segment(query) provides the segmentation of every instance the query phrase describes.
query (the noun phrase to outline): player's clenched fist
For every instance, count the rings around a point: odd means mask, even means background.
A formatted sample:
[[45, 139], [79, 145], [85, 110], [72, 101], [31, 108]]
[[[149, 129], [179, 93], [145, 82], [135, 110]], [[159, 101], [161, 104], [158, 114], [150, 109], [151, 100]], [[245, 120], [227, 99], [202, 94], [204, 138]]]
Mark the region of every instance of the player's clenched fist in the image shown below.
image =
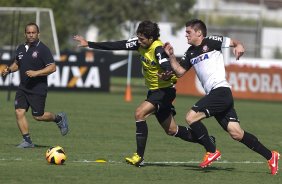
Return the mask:
[[6, 68], [2, 70], [1, 75], [4, 76], [5, 76], [11, 72], [10, 68], [7, 66]]

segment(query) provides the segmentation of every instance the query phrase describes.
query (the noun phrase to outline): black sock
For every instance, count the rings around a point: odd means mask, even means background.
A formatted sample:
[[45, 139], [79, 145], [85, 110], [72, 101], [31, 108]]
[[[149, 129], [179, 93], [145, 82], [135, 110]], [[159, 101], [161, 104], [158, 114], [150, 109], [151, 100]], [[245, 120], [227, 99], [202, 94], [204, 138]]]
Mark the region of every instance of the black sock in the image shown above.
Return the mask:
[[208, 134], [208, 132], [206, 128], [202, 122], [200, 121], [199, 121], [192, 123], [190, 126], [195, 136], [198, 140], [199, 143], [204, 146], [207, 152], [209, 152], [214, 153], [216, 150], [215, 144], [212, 142]]
[[271, 159], [272, 155], [271, 151], [264, 146], [263, 144], [258, 141], [257, 137], [256, 137], [253, 135], [245, 131], [244, 134], [244, 135], [241, 141], [240, 142], [244, 144], [249, 148], [261, 155], [268, 160]]
[[31, 145], [32, 141], [30, 137], [29, 133], [25, 134], [22, 135], [24, 140], [29, 143], [30, 143]]
[[144, 155], [146, 144], [148, 133], [148, 129], [146, 121], [137, 121], [136, 124], [136, 136], [137, 150], [137, 154], [141, 157], [145, 156]]
[[191, 129], [187, 127], [182, 126], [178, 126], [178, 132], [173, 136], [177, 137], [181, 138], [181, 139], [186, 141], [191, 142], [197, 143], [199, 141], [194, 137], [196, 136], [193, 136]]
[[62, 117], [58, 115], [55, 115], [55, 119], [54, 122], [56, 122], [58, 124], [62, 119]]
[[[181, 139], [189, 142], [198, 143], [204, 146], [201, 142], [199, 142], [193, 132], [190, 127], [178, 126], [178, 132], [173, 136], [177, 137], [181, 138]], [[215, 137], [211, 136], [209, 136], [210, 139], [215, 146]]]

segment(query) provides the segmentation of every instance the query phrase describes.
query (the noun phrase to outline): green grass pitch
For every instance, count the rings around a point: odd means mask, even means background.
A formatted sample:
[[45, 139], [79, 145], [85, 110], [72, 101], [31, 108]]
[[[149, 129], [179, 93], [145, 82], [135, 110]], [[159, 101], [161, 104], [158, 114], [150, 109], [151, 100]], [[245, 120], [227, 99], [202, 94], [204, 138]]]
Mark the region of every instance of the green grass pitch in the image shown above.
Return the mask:
[[[185, 142], [177, 138], [167, 136], [157, 122], [154, 116], [148, 118], [149, 136], [145, 155], [146, 167], [138, 168], [128, 165], [124, 161], [124, 157], [132, 154], [135, 150], [135, 133], [134, 110], [144, 99], [146, 94], [133, 94], [133, 101], [129, 103], [124, 101], [124, 93], [98, 93], [50, 92], [47, 99], [46, 110], [53, 112], [65, 111], [68, 115], [70, 131], [68, 135], [63, 138], [54, 123], [38, 122], [32, 119], [29, 110], [28, 115], [31, 136], [37, 147], [33, 149], [20, 149], [14, 148], [22, 139], [15, 120], [13, 101], [6, 102], [6, 91], [0, 91], [0, 184], [10, 184], [27, 183], [31, 184], [56, 183], [66, 183], [133, 184], [175, 184], [183, 183], [192, 184], [267, 184], [265, 183], [276, 184], [282, 183], [281, 173], [275, 176], [270, 175], [265, 159], [250, 150], [243, 145], [231, 139], [212, 118], [203, 121], [211, 134], [216, 137], [218, 149], [222, 151], [222, 158], [219, 162], [215, 162], [209, 168], [201, 169], [198, 165], [204, 154], [204, 149], [199, 145]], [[235, 100], [235, 105], [243, 128], [257, 136], [261, 142], [271, 149], [282, 153], [282, 140], [281, 103], [277, 103]], [[67, 159], [64, 165], [58, 166], [48, 164], [45, 159], [45, 153], [48, 147], [58, 145], [63, 147], [67, 154]], [[178, 96], [175, 102], [177, 112], [176, 119], [178, 124], [185, 125], [184, 121], [185, 113], [199, 99], [194, 97]], [[106, 159], [107, 163], [94, 163], [98, 159]], [[11, 99], [15, 97], [13, 91]]]

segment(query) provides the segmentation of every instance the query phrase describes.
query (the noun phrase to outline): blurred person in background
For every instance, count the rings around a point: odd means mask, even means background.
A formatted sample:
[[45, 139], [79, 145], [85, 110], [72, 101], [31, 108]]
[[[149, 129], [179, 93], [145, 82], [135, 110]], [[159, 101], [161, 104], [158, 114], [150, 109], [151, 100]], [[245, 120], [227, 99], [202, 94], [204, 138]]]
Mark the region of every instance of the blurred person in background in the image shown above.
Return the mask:
[[45, 112], [45, 104], [47, 96], [47, 76], [52, 73], [56, 71], [56, 66], [53, 57], [49, 48], [43, 43], [39, 39], [39, 34], [40, 34], [38, 25], [34, 23], [28, 23], [25, 28], [25, 34], [26, 42], [20, 45], [19, 46], [16, 51], [16, 56], [14, 61], [11, 65], [7, 67], [2, 71], [2, 75], [5, 76], [10, 73], [15, 72], [19, 70], [20, 74], [20, 84], [16, 93], [14, 103], [15, 107], [15, 111], [17, 123], [22, 135], [23, 141], [16, 147], [21, 148], [32, 148], [35, 146], [32, 141], [29, 133], [29, 129], [28, 122], [26, 117], [26, 113], [31, 106], [33, 118], [38, 121], [55, 122], [59, 128], [63, 136], [68, 133], [68, 123], [67, 119], [66, 114], [62, 112], [57, 114], [49, 112]]

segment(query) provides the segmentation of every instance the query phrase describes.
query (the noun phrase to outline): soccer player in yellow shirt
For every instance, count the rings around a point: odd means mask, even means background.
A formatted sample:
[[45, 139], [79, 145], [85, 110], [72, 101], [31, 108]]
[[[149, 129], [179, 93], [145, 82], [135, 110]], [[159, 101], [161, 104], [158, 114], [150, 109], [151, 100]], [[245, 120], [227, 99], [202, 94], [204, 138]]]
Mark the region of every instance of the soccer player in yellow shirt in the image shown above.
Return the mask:
[[[162, 73], [171, 72], [172, 70], [168, 57], [163, 48], [163, 44], [159, 38], [160, 36], [158, 24], [146, 20], [141, 22], [138, 26], [136, 33], [137, 33], [137, 37], [126, 40], [107, 42], [94, 42], [86, 41], [83, 37], [78, 35], [74, 36], [74, 40], [79, 42], [79, 47], [87, 47], [95, 49], [108, 50], [137, 50], [141, 56], [140, 59], [146, 86], [148, 89], [147, 98], [135, 109], [136, 135], [137, 151], [130, 157], [124, 158], [128, 163], [139, 167], [144, 165], [144, 154], [148, 133], [148, 129], [146, 119], [149, 115], [154, 114], [160, 124], [167, 134], [172, 136], [177, 137], [189, 142], [199, 142], [193, 136], [189, 128], [182, 126], [176, 124], [173, 116], [176, 114], [174, 107], [172, 103], [176, 96], [175, 84], [177, 80], [176, 75], [171, 75], [167, 79], [160, 76]], [[210, 139], [215, 142], [214, 137], [210, 136]]]

